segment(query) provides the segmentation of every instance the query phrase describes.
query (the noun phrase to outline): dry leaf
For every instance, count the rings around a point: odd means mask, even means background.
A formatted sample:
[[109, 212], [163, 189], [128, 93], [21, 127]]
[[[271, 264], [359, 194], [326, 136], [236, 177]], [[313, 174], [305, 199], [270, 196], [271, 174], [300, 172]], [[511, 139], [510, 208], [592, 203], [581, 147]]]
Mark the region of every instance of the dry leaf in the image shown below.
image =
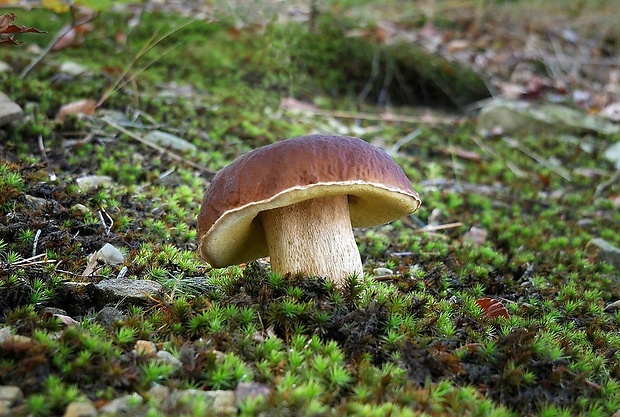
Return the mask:
[[280, 102], [280, 107], [286, 110], [293, 111], [301, 112], [310, 111], [312, 112], [318, 110], [318, 108], [312, 104], [300, 101], [293, 98], [282, 98]]
[[66, 104], [61, 107], [56, 117], [56, 119], [63, 122], [68, 115], [72, 115], [81, 114], [92, 115], [96, 109], [96, 101], [91, 99], [86, 100], [82, 100]]
[[509, 314], [507, 310], [501, 302], [495, 299], [489, 298], [482, 298], [477, 300], [476, 299], [476, 303], [483, 311], [483, 315], [488, 318], [493, 319], [501, 316], [502, 317], [509, 318]]
[[61, 30], [64, 34], [56, 41], [52, 47], [52, 50], [56, 51], [66, 49], [72, 47], [76, 47], [81, 46], [84, 40], [85, 35], [93, 30], [93, 25], [90, 23], [84, 23], [71, 28], [68, 26], [63, 27]]
[[462, 159], [478, 162], [482, 161], [481, 155], [474, 151], [464, 149], [459, 147], [454, 146], [450, 146], [444, 149], [440, 149], [445, 154], [458, 157]]
[[23, 26], [18, 26], [11, 23], [15, 20], [17, 16], [13, 13], [8, 13], [0, 16], [0, 34], [12, 34], [9, 37], [0, 39], [0, 43], [4, 43], [8, 44], [19, 45], [23, 44], [23, 42], [15, 40], [12, 35], [19, 33], [47, 33], [37, 29], [29, 27]]

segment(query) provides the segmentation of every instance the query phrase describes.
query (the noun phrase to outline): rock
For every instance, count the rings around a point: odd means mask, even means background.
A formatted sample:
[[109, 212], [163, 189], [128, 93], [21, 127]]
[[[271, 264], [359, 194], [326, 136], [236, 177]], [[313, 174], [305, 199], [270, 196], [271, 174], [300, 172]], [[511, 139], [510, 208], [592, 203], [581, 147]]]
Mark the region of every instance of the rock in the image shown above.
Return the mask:
[[620, 169], [620, 141], [618, 141], [613, 144], [607, 148], [604, 152], [604, 157], [608, 160], [613, 163], [616, 169]]
[[10, 406], [5, 402], [0, 400], [0, 417], [11, 417], [14, 415]]
[[170, 411], [176, 407], [176, 404], [173, 404], [170, 400], [171, 393], [175, 390], [158, 384], [154, 384], [148, 391], [145, 397], [151, 407], [155, 407], [161, 411], [165, 415], [170, 415], [169, 411]]
[[145, 301], [151, 297], [161, 294], [163, 289], [162, 285], [154, 281], [148, 280], [139, 280], [123, 278], [112, 279], [104, 280], [95, 285], [100, 295], [109, 302], [125, 301], [129, 303], [140, 303]]
[[600, 116], [604, 117], [614, 122], [620, 122], [620, 102], [616, 102], [611, 104], [606, 107], [600, 112]]
[[43, 198], [37, 197], [27, 194], [23, 194], [22, 197], [27, 207], [33, 210], [40, 210], [44, 209], [47, 205], [49, 201]]
[[13, 71], [12, 67], [10, 65], [3, 61], [0, 61], [0, 73], [9, 73]]
[[20, 404], [24, 398], [22, 390], [16, 386], [10, 386], [0, 385], [0, 402], [2, 402], [10, 407]]
[[10, 331], [10, 327], [4, 327], [0, 328], [0, 345], [6, 343], [12, 336], [11, 332]]
[[223, 390], [205, 391], [193, 389], [181, 390], [175, 390], [159, 385], [154, 385], [148, 392], [146, 398], [148, 398], [150, 407], [156, 407], [165, 415], [192, 415], [196, 407], [196, 403], [202, 403], [202, 409], [208, 412], [204, 415], [223, 417], [236, 416], [238, 411], [235, 402], [235, 392], [231, 390]]
[[110, 185], [114, 182], [110, 176], [100, 175], [87, 175], [89, 176], [84, 176], [76, 178], [76, 182], [80, 190], [84, 191], [101, 186], [105, 186]]
[[27, 345], [31, 345], [33, 342], [31, 338], [25, 336], [12, 334], [10, 327], [2, 327], [0, 330], [0, 345], [11, 342], [10, 343]]
[[143, 405], [143, 399], [139, 394], [135, 393], [117, 398], [111, 401], [99, 409], [100, 415], [114, 417], [123, 415], [130, 416], [134, 416], [139, 415], [138, 408]]
[[64, 414], [64, 417], [97, 417], [98, 415], [97, 410], [91, 402], [71, 402], [67, 407]]
[[377, 268], [373, 269], [373, 272], [374, 276], [389, 276], [393, 275], [393, 271], [391, 269], [380, 267], [381, 268]]
[[97, 320], [101, 322], [108, 327], [113, 327], [118, 321], [123, 321], [126, 317], [122, 312], [115, 308], [110, 306], [106, 306], [101, 309], [97, 314]]
[[257, 396], [269, 397], [272, 391], [270, 386], [264, 384], [253, 382], [240, 382], [235, 390], [235, 396], [237, 407], [242, 403], [249, 398], [259, 397]]
[[159, 145], [163, 147], [168, 147], [175, 150], [182, 151], [196, 151], [196, 146], [186, 140], [179, 137], [163, 131], [157, 130], [153, 130], [146, 135], [144, 138]]
[[23, 111], [21, 107], [16, 103], [11, 100], [6, 94], [0, 92], [0, 126], [3, 126], [14, 121], [20, 120], [23, 116]]
[[183, 365], [183, 363], [171, 353], [165, 350], [159, 350], [156, 354], [157, 358], [162, 362], [170, 365], [176, 370], [181, 369]]
[[49, 314], [61, 320], [60, 321], [67, 326], [74, 325], [79, 325], [79, 322], [74, 319], [68, 315], [66, 311], [58, 308], [50, 307], [46, 307], [41, 310], [41, 314]]
[[115, 265], [120, 264], [124, 262], [124, 256], [121, 251], [112, 245], [107, 242], [97, 253], [97, 258], [108, 264]]
[[0, 386], [0, 417], [5, 417], [22, 416], [27, 414], [24, 412], [18, 412], [17, 407], [22, 404], [24, 398], [23, 393], [19, 387], [15, 386]]
[[138, 355], [142, 355], [149, 356], [153, 356], [157, 354], [157, 348], [154, 342], [146, 340], [139, 340], [134, 344], [134, 349]]
[[557, 104], [547, 103], [537, 103], [520, 100], [491, 100], [479, 113], [477, 127], [482, 135], [496, 134], [507, 134], [522, 133], [539, 134], [547, 132], [560, 133], [596, 133], [606, 135], [620, 133], [620, 127], [599, 116], [588, 114], [578, 110]]
[[603, 239], [601, 238], [596, 238], [589, 241], [586, 246], [586, 255], [594, 257], [599, 261], [607, 262], [617, 268], [620, 268], [620, 249], [612, 245]]
[[59, 308], [53, 307], [44, 307], [41, 311], [42, 314], [48, 313], [54, 315], [67, 315], [67, 312], [64, 310]]
[[[236, 416], [238, 411], [237, 409], [235, 395], [234, 391], [230, 390], [223, 390], [203, 391], [192, 389], [188, 389], [188, 390], [176, 391], [172, 393], [171, 400], [180, 406], [182, 411], [187, 407], [191, 407], [192, 403], [199, 399], [210, 405], [210, 411], [209, 415], [215, 415], [221, 417]], [[188, 413], [192, 408], [187, 408]]]
[[468, 231], [464, 233], [463, 237], [463, 241], [471, 244], [476, 247], [483, 245], [487, 239], [488, 233], [485, 229], [474, 226], [472, 226]]
[[74, 210], [84, 214], [88, 213], [90, 211], [89, 208], [82, 204], [78, 203], [71, 207], [71, 210]]
[[83, 74], [87, 74], [89, 72], [87, 68], [75, 62], [71, 61], [66, 61], [61, 64], [59, 69], [60, 73], [74, 76], [78, 76]]

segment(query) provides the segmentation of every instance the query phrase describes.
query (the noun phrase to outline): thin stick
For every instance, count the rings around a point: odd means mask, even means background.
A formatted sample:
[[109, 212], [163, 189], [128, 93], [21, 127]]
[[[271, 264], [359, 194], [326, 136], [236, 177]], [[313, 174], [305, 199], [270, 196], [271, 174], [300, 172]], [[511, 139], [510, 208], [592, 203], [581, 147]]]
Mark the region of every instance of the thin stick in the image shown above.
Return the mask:
[[304, 109], [300, 111], [295, 109], [291, 109], [284, 106], [283, 109], [290, 112], [297, 113], [304, 113], [311, 116], [331, 117], [349, 119], [358, 119], [391, 122], [396, 122], [422, 124], [451, 124], [457, 121], [459, 118], [451, 118], [447, 117], [443, 118], [439, 118], [431, 116], [431, 120], [427, 120], [427, 118], [399, 115], [362, 112], [352, 112], [336, 110], [326, 111], [328, 110], [310, 109]]
[[422, 133], [422, 131], [419, 127], [397, 141], [390, 149], [388, 152], [389, 155], [394, 156], [398, 153], [401, 147], [415, 139]]
[[[109, 235], [113, 225], [113, 219], [109, 216], [105, 210], [105, 209], [101, 208], [98, 212], [100, 219], [101, 223], [103, 224], [104, 230], [106, 235]], [[109, 227], [103, 216], [104, 214], [109, 221], [111, 221]]]
[[454, 228], [462, 226], [464, 224], [461, 222], [455, 222], [446, 224], [438, 225], [428, 225], [418, 229], [416, 229], [416, 232], [430, 232]]
[[32, 255], [33, 257], [36, 256], [36, 253], [40, 235], [41, 235], [41, 229], [38, 229], [36, 232], [34, 239], [33, 246]]
[[[20, 75], [21, 78], [25, 78], [33, 68], [43, 60], [47, 56], [54, 46], [58, 41], [60, 39], [72, 30], [79, 26], [90, 22], [96, 19], [100, 15], [95, 15], [87, 19], [78, 23], [73, 22], [67, 29], [58, 33], [52, 40], [30, 64], [24, 68]], [[75, 19], [72, 17], [72, 21]]]
[[503, 138], [504, 142], [510, 146], [520, 151], [526, 155], [540, 164], [551, 170], [558, 175], [570, 182], [572, 181], [569, 175], [565, 170], [560, 167], [555, 167], [551, 164], [544, 158], [536, 153], [529, 150], [524, 147], [514, 139]]
[[599, 184], [596, 188], [594, 194], [594, 198], [599, 198], [605, 190], [607, 188], [612, 185], [619, 180], [620, 180], [620, 169], [618, 169], [609, 179]]

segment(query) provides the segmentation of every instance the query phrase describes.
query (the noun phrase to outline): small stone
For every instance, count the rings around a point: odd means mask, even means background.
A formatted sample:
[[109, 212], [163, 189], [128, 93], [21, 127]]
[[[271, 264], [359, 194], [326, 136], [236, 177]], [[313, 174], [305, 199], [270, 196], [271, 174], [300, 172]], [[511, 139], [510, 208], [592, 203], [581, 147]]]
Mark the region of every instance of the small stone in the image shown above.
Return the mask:
[[8, 73], [13, 71], [12, 67], [7, 63], [3, 61], [0, 61], [0, 73]]
[[27, 207], [33, 210], [39, 210], [43, 209], [47, 206], [48, 202], [49, 201], [43, 198], [37, 197], [27, 194], [23, 194], [23, 198]]
[[16, 386], [12, 386], [0, 385], [0, 401], [4, 402], [9, 405], [9, 407], [20, 404], [23, 400], [24, 396], [22, 390]]
[[601, 116], [606, 118], [614, 122], [620, 122], [620, 102], [616, 102], [609, 105], [603, 109], [600, 113]]
[[[173, 390], [167, 387], [158, 384], [154, 384], [148, 391], [146, 396], [149, 400], [149, 404], [155, 406], [159, 409], [166, 407], [168, 407], [172, 409], [175, 408], [176, 404], [170, 402], [169, 398]], [[159, 411], [164, 411], [163, 409]]]
[[223, 390], [203, 391], [191, 389], [174, 392], [171, 396], [171, 401], [181, 404], [190, 404], [199, 399], [203, 400], [207, 404], [211, 404], [210, 413], [221, 417], [236, 416], [238, 411], [237, 409], [235, 395], [234, 391], [230, 390]]
[[541, 103], [522, 100], [514, 100], [496, 99], [488, 102], [478, 115], [477, 128], [481, 134], [486, 135], [498, 130], [506, 134], [524, 133], [535, 134], [543, 132], [550, 132], [579, 134], [592, 132], [604, 135], [617, 134], [620, 130], [620, 126], [615, 125], [603, 117], [591, 114], [565, 106], [553, 103]]
[[124, 262], [124, 256], [121, 251], [114, 246], [108, 243], [106, 243], [97, 253], [97, 258], [110, 265], [115, 265], [120, 264]]
[[11, 417], [14, 415], [11, 408], [9, 404], [5, 401], [0, 400], [0, 417]]
[[373, 269], [373, 272], [374, 276], [389, 276], [393, 275], [393, 271], [390, 269], [382, 267], [377, 268]]
[[11, 122], [19, 120], [23, 117], [23, 111], [21, 107], [16, 103], [9, 98], [6, 94], [0, 92], [0, 126], [3, 126]]
[[79, 212], [83, 214], [87, 214], [90, 210], [85, 205], [78, 203], [71, 207], [71, 209]]
[[162, 362], [170, 365], [176, 370], [181, 369], [183, 365], [183, 363], [171, 353], [165, 350], [159, 350], [161, 351], [157, 351], [156, 355], [158, 359]]
[[139, 280], [123, 278], [113, 279], [104, 280], [94, 285], [101, 295], [109, 302], [125, 301], [129, 303], [139, 303], [147, 300], [154, 296], [160, 295], [163, 289], [162, 285], [154, 281], [148, 280]]
[[85, 67], [75, 62], [71, 61], [66, 61], [61, 64], [59, 69], [60, 73], [69, 75], [76, 76], [88, 73], [88, 69]]
[[613, 163], [616, 169], [620, 169], [620, 142], [615, 142], [607, 148], [604, 152], [604, 157], [608, 160]]
[[10, 327], [2, 327], [0, 330], [0, 345], [7, 343], [13, 343], [17, 344], [30, 345], [33, 343], [31, 338], [25, 336], [12, 334]]
[[64, 310], [59, 308], [53, 307], [44, 307], [41, 311], [42, 314], [48, 313], [54, 315], [58, 314], [59, 315], [67, 315], [67, 312]]
[[119, 310], [115, 308], [110, 306], [106, 306], [101, 309], [97, 314], [97, 320], [104, 324], [108, 327], [113, 327], [116, 323], [124, 320], [126, 316]]
[[100, 415], [103, 416], [117, 416], [124, 415], [129, 416], [138, 415], [137, 410], [143, 403], [142, 397], [136, 393], [117, 398], [111, 401], [99, 409]]
[[249, 398], [254, 398], [260, 396], [267, 397], [271, 395], [271, 387], [267, 385], [255, 382], [240, 382], [235, 390], [235, 395], [237, 407], [241, 403], [242, 403]]
[[579, 219], [576, 223], [579, 227], [586, 228], [594, 224], [594, 220], [593, 219], [583, 218], [581, 219]]
[[476, 247], [483, 245], [487, 239], [488, 233], [485, 229], [473, 226], [463, 235], [463, 241], [471, 244]]
[[196, 146], [184, 139], [166, 132], [158, 130], [153, 130], [146, 135], [144, 138], [159, 145], [163, 147], [168, 147], [175, 150], [182, 151], [196, 151]]
[[85, 191], [95, 188], [99, 186], [105, 186], [110, 185], [114, 182], [110, 176], [100, 175], [87, 175], [89, 176], [84, 176], [76, 178], [76, 182], [80, 190]]
[[616, 268], [620, 267], [620, 249], [612, 245], [603, 239], [601, 238], [596, 238], [589, 241], [586, 246], [586, 254], [595, 258], [599, 261], [603, 261], [615, 266]]
[[140, 355], [150, 356], [154, 356], [157, 352], [157, 348], [154, 342], [146, 340], [138, 340], [134, 346], [134, 350]]
[[90, 402], [71, 402], [67, 407], [64, 414], [64, 417], [97, 417], [98, 413], [94, 405]]

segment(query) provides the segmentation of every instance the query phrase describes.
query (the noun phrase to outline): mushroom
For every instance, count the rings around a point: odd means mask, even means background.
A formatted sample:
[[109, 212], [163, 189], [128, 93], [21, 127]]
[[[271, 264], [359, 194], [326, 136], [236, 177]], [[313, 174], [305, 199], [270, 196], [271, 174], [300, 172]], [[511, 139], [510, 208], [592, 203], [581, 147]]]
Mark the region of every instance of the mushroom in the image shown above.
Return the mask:
[[270, 255], [272, 270], [279, 273], [297, 272], [326, 277], [341, 286], [347, 276], [355, 273], [361, 276], [363, 272], [360, 254], [354, 238], [352, 227], [368, 227], [393, 221], [414, 212], [420, 205], [421, 201], [404, 172], [387, 153], [359, 138], [328, 135], [310, 135], [285, 140], [256, 149], [240, 157], [217, 173], [206, 190], [198, 219], [198, 236], [200, 256], [214, 267], [223, 267], [248, 261]]

